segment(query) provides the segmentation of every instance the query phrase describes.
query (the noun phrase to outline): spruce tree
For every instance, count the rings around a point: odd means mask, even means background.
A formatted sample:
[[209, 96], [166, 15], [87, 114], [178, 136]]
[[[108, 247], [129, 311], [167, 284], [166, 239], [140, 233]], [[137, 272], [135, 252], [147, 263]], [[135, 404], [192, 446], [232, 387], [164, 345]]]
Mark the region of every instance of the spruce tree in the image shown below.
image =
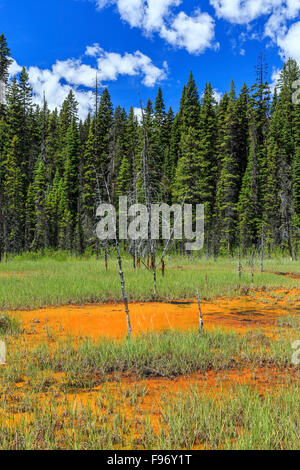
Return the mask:
[[8, 47], [7, 41], [3, 33], [0, 36], [0, 120], [5, 112], [5, 89], [8, 82], [9, 74], [9, 67], [12, 62], [10, 49]]
[[3, 192], [4, 234], [4, 243], [7, 252], [18, 253], [24, 245], [24, 210], [23, 212], [24, 205], [23, 182], [22, 173], [18, 163], [20, 159], [18, 137], [14, 136], [9, 147], [5, 163], [5, 170], [3, 188]]
[[218, 171], [217, 150], [217, 125], [216, 102], [214, 96], [214, 92], [211, 83], [207, 83], [204, 91], [200, 117], [200, 138], [199, 169], [199, 202], [204, 203], [205, 209], [206, 238], [207, 252], [210, 252], [210, 243], [212, 239], [214, 229], [214, 209], [216, 194], [216, 184]]
[[35, 218], [35, 226], [34, 237], [32, 243], [32, 248], [34, 251], [44, 249], [48, 244], [48, 232], [47, 223], [45, 202], [46, 198], [46, 186], [45, 169], [44, 165], [42, 161], [38, 161], [35, 168], [34, 177], [32, 188], [33, 198], [34, 196]]
[[220, 241], [226, 244], [229, 253], [232, 254], [237, 235], [237, 226], [238, 222], [237, 207], [241, 175], [240, 167], [239, 138], [239, 119], [237, 103], [233, 91], [230, 95], [229, 103], [226, 112], [224, 127], [224, 140], [222, 146], [222, 153], [221, 172], [218, 184], [217, 197], [218, 227], [221, 239]]

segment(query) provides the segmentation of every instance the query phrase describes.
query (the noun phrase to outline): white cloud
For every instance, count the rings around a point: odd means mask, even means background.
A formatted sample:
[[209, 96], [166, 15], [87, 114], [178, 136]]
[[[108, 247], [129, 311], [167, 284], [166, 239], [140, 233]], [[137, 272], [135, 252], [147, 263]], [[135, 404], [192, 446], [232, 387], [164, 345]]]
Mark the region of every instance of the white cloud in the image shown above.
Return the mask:
[[[187, 16], [184, 12], [180, 12], [174, 19], [170, 28], [163, 26], [161, 32], [161, 37], [165, 38], [169, 43], [175, 46], [186, 49], [190, 54], [198, 54], [202, 53], [207, 49], [211, 47], [214, 39], [214, 20], [206, 13], [202, 13], [198, 9], [193, 16]], [[214, 47], [218, 47], [217, 43]]]
[[134, 107], [133, 112], [134, 110], [134, 114], [140, 124], [142, 121], [142, 111], [140, 107]]
[[275, 89], [277, 85], [281, 70], [277, 68], [274, 68], [272, 72], [270, 87], [271, 93], [274, 94]]
[[9, 68], [9, 75], [11, 78], [13, 77], [22, 71], [22, 67], [18, 65], [16, 61], [15, 62], [14, 58]]
[[[70, 91], [73, 90], [79, 103], [79, 112], [80, 118], [84, 118], [94, 105], [94, 96], [92, 90], [87, 90], [95, 87], [96, 74], [100, 83], [104, 82], [117, 80], [120, 75], [140, 76], [144, 85], [148, 87], [153, 87], [157, 82], [166, 78], [167, 74], [167, 66], [166, 62], [161, 69], [154, 65], [149, 57], [139, 51], [132, 54], [126, 53], [123, 55], [111, 52], [105, 52], [97, 43], [92, 46], [87, 47], [85, 55], [96, 58], [96, 65], [93, 67], [82, 62], [82, 59], [70, 59], [63, 61], [58, 61], [49, 69], [41, 69], [33, 66], [28, 68], [29, 79], [34, 93], [34, 99], [37, 104], [42, 104], [44, 93], [50, 109], [59, 108]], [[14, 60], [10, 67], [10, 77], [14, 76], [23, 69]]]
[[210, 4], [214, 7], [218, 18], [222, 18], [232, 23], [239, 24], [248, 24], [254, 20], [264, 16], [266, 17], [266, 22], [264, 28], [264, 37], [268, 37], [279, 47], [279, 51], [282, 58], [292, 57], [300, 63], [300, 23], [289, 24], [294, 20], [299, 19], [300, 9], [300, 0], [210, 0]]
[[215, 8], [216, 12], [218, 18], [222, 18], [232, 23], [243, 24], [248, 23], [259, 17], [263, 15], [269, 14], [276, 8], [285, 3], [283, 0], [210, 0], [210, 4]]
[[95, 0], [98, 8], [101, 9], [108, 5], [115, 4], [122, 19], [128, 23], [132, 27], [138, 27], [142, 29], [146, 35], [156, 32], [162, 38], [175, 47], [184, 48], [191, 54], [198, 54], [202, 53], [208, 48], [218, 47], [218, 44], [214, 44], [215, 35], [214, 30], [215, 23], [212, 17], [206, 13], [201, 12], [198, 7], [190, 17], [183, 11], [174, 14], [174, 8], [179, 6], [183, 0]]
[[[223, 96], [223, 93], [219, 91], [217, 91], [219, 90], [215, 88], [213, 89], [214, 97], [217, 103], [221, 103], [220, 102]], [[202, 100], [204, 97], [204, 90], [202, 94], [201, 95]]]
[[99, 81], [116, 80], [119, 75], [124, 75], [135, 76], [140, 75], [143, 77], [142, 82], [145, 86], [152, 87], [158, 82], [166, 78], [167, 65], [164, 61], [163, 68], [159, 68], [154, 65], [149, 57], [137, 50], [134, 54], [128, 53], [122, 54], [110, 52], [105, 52], [98, 44], [94, 44], [92, 51], [87, 47], [86, 54], [91, 56], [91, 52], [97, 58], [98, 72], [98, 77]]
[[220, 103], [221, 100], [223, 96], [223, 93], [219, 91], [216, 89], [212, 90], [214, 91], [214, 96], [218, 104], [219, 103]]
[[95, 44], [92, 46], [87, 46], [86, 50], [85, 55], [93, 57], [95, 57], [101, 53], [102, 49], [99, 45], [100, 44]]
[[293, 24], [290, 28], [285, 35], [280, 35], [277, 39], [277, 43], [280, 48], [282, 59], [286, 59], [290, 57], [294, 58], [300, 65], [300, 21]]
[[33, 89], [35, 103], [41, 105], [43, 102], [44, 92], [50, 110], [53, 110], [60, 107], [70, 91], [73, 90], [79, 105], [79, 117], [84, 119], [93, 105], [94, 99], [93, 92], [90, 90], [86, 91], [78, 89], [76, 85], [66, 84], [61, 83], [62, 76], [59, 74], [54, 65], [51, 70], [46, 69], [42, 70], [37, 67], [29, 67], [28, 71], [29, 75], [30, 83]]
[[[193, 14], [189, 16], [183, 11], [174, 10], [184, 3], [183, 0], [93, 0], [96, 4], [98, 10], [110, 5], [115, 5], [122, 19], [132, 27], [140, 27], [146, 35], [156, 32], [171, 45], [181, 48], [185, 48], [190, 54], [199, 54], [210, 48], [218, 49], [219, 43], [214, 43], [215, 37], [214, 29], [215, 25], [214, 19], [209, 15], [197, 9], [201, 1], [194, 2], [196, 9]], [[300, 41], [295, 37], [299, 34], [298, 23], [291, 24], [295, 21], [299, 21], [300, 9], [300, 0], [209, 0], [210, 5], [215, 9], [217, 18], [225, 20], [233, 24], [246, 25], [248, 32], [253, 28], [252, 22], [260, 18], [265, 22], [263, 36], [271, 39], [272, 43], [279, 47], [279, 54], [284, 58], [291, 55], [299, 61], [299, 47]], [[251, 35], [247, 33], [247, 39], [260, 39], [259, 31], [253, 31]], [[245, 55], [245, 49], [240, 47], [240, 54]]]

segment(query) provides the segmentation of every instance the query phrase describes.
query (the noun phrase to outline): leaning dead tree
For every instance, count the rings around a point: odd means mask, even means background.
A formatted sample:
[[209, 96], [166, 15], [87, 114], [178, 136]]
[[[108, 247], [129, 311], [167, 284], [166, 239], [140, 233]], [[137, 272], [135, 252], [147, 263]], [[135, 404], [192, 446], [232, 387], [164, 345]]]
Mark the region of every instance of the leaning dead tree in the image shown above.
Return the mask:
[[[124, 274], [122, 266], [122, 258], [121, 258], [119, 242], [116, 229], [116, 220], [113, 221], [114, 233], [114, 237], [115, 245], [117, 256], [119, 270], [119, 274], [122, 294], [125, 311], [127, 326], [127, 337], [128, 341], [131, 338], [132, 330], [128, 303], [128, 299], [126, 294]], [[111, 198], [108, 186], [106, 180], [104, 173], [102, 176], [103, 180], [106, 190], [108, 199], [108, 203], [111, 204]], [[99, 178], [96, 170], [95, 170], [97, 185], [100, 189]], [[102, 204], [101, 195], [99, 191], [99, 199], [100, 205]], [[96, 215], [99, 215], [98, 210]]]
[[[125, 285], [124, 274], [122, 267], [122, 258], [121, 258], [119, 242], [116, 229], [116, 222], [114, 225], [114, 234], [115, 246], [117, 254], [118, 263], [119, 269], [120, 282], [121, 286], [123, 301], [125, 310], [127, 325], [127, 339], [130, 339], [132, 331], [132, 329], [129, 311], [128, 300], [125, 289]], [[105, 178], [104, 179], [104, 180], [108, 197], [109, 204], [111, 204], [111, 199], [108, 187]]]

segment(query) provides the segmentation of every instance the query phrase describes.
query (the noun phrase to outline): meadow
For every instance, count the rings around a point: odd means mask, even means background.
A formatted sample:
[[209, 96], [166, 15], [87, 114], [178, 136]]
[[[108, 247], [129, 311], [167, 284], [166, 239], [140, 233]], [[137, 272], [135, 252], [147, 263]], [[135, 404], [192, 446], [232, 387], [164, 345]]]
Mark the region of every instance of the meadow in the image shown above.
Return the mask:
[[[112, 256], [106, 273], [103, 261], [90, 258], [75, 259], [62, 254], [54, 256], [18, 256], [0, 265], [0, 340], [5, 341], [7, 349], [6, 365], [0, 366], [0, 449], [278, 449], [300, 449], [299, 427], [300, 367], [292, 361], [293, 341], [299, 340], [299, 264], [283, 258], [265, 260], [264, 273], [260, 273], [260, 262], [256, 259], [253, 279], [247, 258], [242, 260], [243, 270], [239, 279], [236, 259], [219, 258], [216, 262], [202, 258], [188, 259], [173, 255], [167, 258], [165, 276], [158, 272], [157, 295], [153, 294], [152, 274], [144, 267], [134, 272], [131, 259], [126, 258], [123, 263], [127, 291], [133, 318], [133, 337], [128, 341], [123, 334], [110, 334], [118, 325], [109, 325], [124, 316], [117, 264]], [[64, 318], [77, 314], [82, 321], [80, 335], [69, 321], [69, 331], [60, 319], [61, 309], [66, 309]], [[204, 332], [198, 332], [195, 289], [199, 289], [204, 319]], [[50, 316], [55, 313], [55, 322]]]
[[[7, 310], [36, 308], [45, 306], [88, 303], [119, 302], [122, 298], [117, 261], [114, 256], [109, 260], [107, 273], [105, 269], [104, 262], [93, 258], [71, 258], [62, 252], [54, 257], [28, 255], [18, 256], [0, 265], [0, 309]], [[242, 260], [243, 272], [240, 280], [238, 274], [238, 259], [219, 258], [216, 262], [202, 258], [189, 258], [177, 256], [171, 256], [166, 258], [165, 278], [162, 278], [161, 270], [158, 270], [157, 293], [153, 294], [153, 273], [142, 266], [140, 270], [134, 270], [132, 266], [132, 260], [128, 257], [123, 260], [123, 267], [125, 276], [126, 292], [130, 301], [146, 301], [156, 299], [174, 300], [195, 298], [195, 289], [199, 289], [201, 299], [209, 299], [221, 296], [227, 296], [231, 297], [239, 295], [243, 288], [271, 288], [282, 287], [291, 288], [299, 286], [299, 280], [275, 274], [275, 272], [289, 272], [300, 271], [300, 264], [285, 258], [267, 259], [264, 264], [264, 273], [260, 272], [259, 260], [256, 260], [253, 284], [248, 258]]]

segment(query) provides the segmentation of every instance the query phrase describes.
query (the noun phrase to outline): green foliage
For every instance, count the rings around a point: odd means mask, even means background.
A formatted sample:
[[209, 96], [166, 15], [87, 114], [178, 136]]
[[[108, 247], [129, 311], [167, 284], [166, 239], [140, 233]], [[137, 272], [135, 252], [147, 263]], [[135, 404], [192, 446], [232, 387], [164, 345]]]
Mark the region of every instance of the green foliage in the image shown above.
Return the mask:
[[149, 99], [143, 112], [143, 119], [138, 120], [132, 106], [127, 117], [126, 110], [118, 106], [114, 109], [108, 89], [104, 88], [100, 97], [97, 86], [94, 115], [89, 114], [83, 122], [78, 120], [78, 105], [74, 92], [70, 90], [59, 111], [49, 111], [45, 95], [42, 108], [35, 105], [27, 71], [24, 67], [18, 77], [8, 82], [8, 68], [11, 62], [11, 54], [3, 33], [0, 37], [0, 79], [7, 84], [6, 104], [0, 108], [0, 261], [4, 252], [16, 253], [23, 250], [64, 249], [80, 255], [87, 249], [98, 253], [100, 247], [95, 235], [96, 208], [100, 201], [112, 201], [118, 208], [118, 196], [127, 194], [129, 203], [144, 202], [150, 198], [152, 203], [176, 203], [205, 204], [205, 251], [207, 256], [226, 250], [233, 251], [241, 241], [245, 250], [259, 247], [263, 234], [270, 250], [287, 249], [291, 257], [295, 257], [300, 239], [300, 127], [299, 106], [292, 103], [293, 85], [300, 75], [298, 64], [291, 58], [285, 63], [271, 105], [269, 86], [265, 78], [266, 66], [263, 56], [259, 56], [256, 83], [249, 89], [245, 83], [238, 95], [233, 79], [229, 90], [217, 104], [212, 83], [206, 84], [200, 100], [197, 84], [192, 73], [183, 89], [178, 112], [174, 115], [170, 107], [167, 113], [162, 91], [159, 86], [154, 104]]

